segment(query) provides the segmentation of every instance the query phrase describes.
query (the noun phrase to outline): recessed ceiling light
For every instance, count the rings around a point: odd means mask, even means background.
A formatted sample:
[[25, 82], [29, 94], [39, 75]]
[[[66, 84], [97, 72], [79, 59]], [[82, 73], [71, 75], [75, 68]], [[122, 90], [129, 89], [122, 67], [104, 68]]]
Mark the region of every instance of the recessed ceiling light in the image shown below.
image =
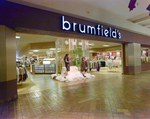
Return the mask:
[[51, 48], [48, 50], [56, 50], [56, 48]]
[[[56, 48], [52, 48], [48, 49], [51, 50], [56, 51]], [[57, 48], [57, 50], [61, 50], [61, 48]]]
[[110, 45], [106, 44], [102, 46], [107, 47]]
[[20, 36], [16, 36], [17, 39], [20, 39]]
[[39, 50], [33, 50], [33, 52], [39, 52]]
[[94, 43], [90, 43], [89, 45], [94, 46], [95, 44]]
[[29, 52], [29, 54], [33, 54], [33, 52]]

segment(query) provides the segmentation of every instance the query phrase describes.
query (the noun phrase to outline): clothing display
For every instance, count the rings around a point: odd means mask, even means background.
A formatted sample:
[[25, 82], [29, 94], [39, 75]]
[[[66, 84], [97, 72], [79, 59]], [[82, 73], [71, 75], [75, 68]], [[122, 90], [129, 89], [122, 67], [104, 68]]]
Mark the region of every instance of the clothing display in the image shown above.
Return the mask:
[[[66, 68], [64, 67], [62, 67], [62, 71], [60, 75], [57, 76], [56, 74], [52, 74], [51, 76], [52, 78], [56, 77], [56, 80], [63, 81], [76, 81], [85, 79], [85, 78], [80, 71], [77, 70], [79, 69], [75, 66], [70, 66], [70, 71], [69, 71], [67, 76], [65, 77], [67, 78], [64, 78], [66, 70]], [[89, 74], [91, 73], [85, 73], [84, 76], [85, 74], [86, 78], [92, 78], [96, 76]]]
[[94, 61], [89, 61], [88, 64], [88, 66], [91, 72], [91, 69], [97, 69], [98, 72], [99, 70], [101, 65], [101, 61], [99, 60], [92, 60]]
[[107, 67], [109, 68], [118, 67], [119, 68], [121, 64], [121, 60], [116, 60], [108, 59], [107, 62]]
[[113, 60], [111, 59], [107, 59], [107, 67], [110, 69], [114, 68], [113, 67]]
[[17, 75], [17, 80], [18, 82], [25, 81], [26, 81], [27, 77], [28, 79], [27, 71], [25, 67], [16, 67]]
[[121, 60], [113, 60], [113, 66], [118, 67], [119, 69], [121, 62]]

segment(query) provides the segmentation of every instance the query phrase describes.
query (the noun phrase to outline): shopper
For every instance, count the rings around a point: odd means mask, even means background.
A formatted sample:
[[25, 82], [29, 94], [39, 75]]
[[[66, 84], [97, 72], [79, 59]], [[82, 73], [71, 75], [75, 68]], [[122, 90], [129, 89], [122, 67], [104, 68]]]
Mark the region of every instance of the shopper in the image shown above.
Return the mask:
[[85, 62], [85, 57], [82, 57], [81, 70], [83, 76], [86, 77], [85, 74], [86, 70], [87, 72], [88, 66], [86, 60]]
[[66, 70], [64, 78], [66, 78], [66, 77], [68, 73], [69, 70], [70, 72], [70, 63], [71, 61], [69, 59], [69, 54], [66, 54], [64, 58], [64, 59]]

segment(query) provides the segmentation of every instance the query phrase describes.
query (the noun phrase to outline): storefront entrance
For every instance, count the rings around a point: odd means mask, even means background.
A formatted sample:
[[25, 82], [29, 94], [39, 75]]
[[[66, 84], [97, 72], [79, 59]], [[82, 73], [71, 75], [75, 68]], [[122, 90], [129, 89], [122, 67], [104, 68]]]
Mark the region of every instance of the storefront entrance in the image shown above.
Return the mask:
[[[61, 37], [58, 37], [47, 35], [28, 34], [22, 33], [16, 33], [17, 49], [17, 53], [16, 57], [17, 67], [19, 67], [23, 65], [27, 70], [29, 72], [33, 75], [54, 74], [61, 74], [62, 70], [62, 67], [64, 67], [64, 60], [63, 60], [66, 53], [68, 53], [71, 60], [70, 66], [76, 66], [80, 72], [82, 57], [85, 57], [88, 64], [88, 72], [111, 73], [122, 73], [122, 64], [123, 60], [122, 55], [122, 48], [121, 44], [117, 43], [105, 42], [99, 41], [95, 41], [88, 39], [87, 40]], [[26, 80], [24, 79], [20, 79], [19, 75], [23, 75], [21, 74], [17, 74], [18, 78], [16, 79], [21, 82]]]

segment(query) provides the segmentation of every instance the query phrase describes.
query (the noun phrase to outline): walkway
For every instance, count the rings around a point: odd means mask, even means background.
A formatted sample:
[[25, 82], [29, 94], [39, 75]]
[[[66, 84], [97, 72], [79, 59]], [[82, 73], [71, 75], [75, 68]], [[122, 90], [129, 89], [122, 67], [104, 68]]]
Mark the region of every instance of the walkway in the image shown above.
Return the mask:
[[33, 81], [34, 85], [25, 90], [25, 87], [22, 91], [20, 88], [19, 98], [15, 101], [1, 105], [0, 106], [0, 119], [10, 118], [11, 119], [54, 119], [146, 119], [150, 118], [150, 71], [145, 71], [140, 74], [134, 75], [124, 75], [117, 73], [103, 74], [96, 72], [91, 73], [97, 76], [95, 78], [77, 82], [60, 82], [50, 79], [50, 75], [31, 75], [31, 80]]

